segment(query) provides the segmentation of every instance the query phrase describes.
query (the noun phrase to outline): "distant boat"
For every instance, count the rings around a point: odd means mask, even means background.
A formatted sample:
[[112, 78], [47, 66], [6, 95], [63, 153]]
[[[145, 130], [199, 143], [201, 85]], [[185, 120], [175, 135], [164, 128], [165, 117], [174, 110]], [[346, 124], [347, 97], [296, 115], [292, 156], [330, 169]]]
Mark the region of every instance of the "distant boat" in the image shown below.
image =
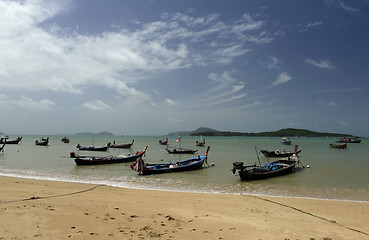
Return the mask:
[[351, 138], [341, 137], [341, 139], [336, 141], [336, 142], [341, 143], [361, 143], [361, 139], [359, 137], [355, 137]]
[[330, 147], [334, 148], [347, 149], [347, 143], [341, 144], [336, 144], [330, 143], [330, 145], [329, 143]]
[[168, 143], [168, 138], [164, 139], [166, 140], [162, 139], [164, 140], [159, 140], [159, 144], [163, 145], [167, 145]]
[[18, 136], [17, 139], [13, 140], [8, 140], [8, 136], [4, 136], [6, 137], [2, 137], [0, 140], [0, 144], [6, 143], [7, 144], [18, 144], [22, 139], [23, 138]]
[[48, 146], [49, 142], [49, 137], [45, 138], [43, 138], [40, 140], [36, 139], [35, 142], [36, 145], [41, 146]]
[[65, 143], [69, 143], [70, 142], [69, 138], [65, 136], [66, 137], [64, 137], [60, 140]]
[[131, 148], [134, 142], [134, 141], [133, 139], [131, 143], [119, 144], [115, 144], [115, 140], [114, 143], [109, 147], [114, 148]]
[[200, 141], [196, 141], [196, 146], [204, 147], [205, 145], [205, 139], [201, 139], [203, 138], [201, 137]]
[[[253, 164], [255, 165], [244, 166], [244, 162], [234, 162], [232, 171], [235, 175], [237, 170], [241, 180], [241, 181], [252, 180], [264, 179], [283, 175], [287, 174], [292, 173], [295, 167], [299, 162], [296, 154], [293, 154], [293, 156], [284, 158], [268, 163], [261, 165], [259, 160], [259, 165]], [[294, 153], [296, 153], [298, 147], [296, 144]]]
[[208, 146], [207, 150], [205, 154], [205, 155], [200, 156], [181, 161], [175, 163], [161, 164], [163, 163], [151, 164], [145, 163], [147, 164], [145, 164], [141, 157], [137, 159], [135, 163], [131, 165], [131, 169], [137, 171], [140, 175], [159, 174], [173, 172], [189, 171], [193, 170], [200, 169], [202, 168], [204, 164], [207, 164], [208, 152], [210, 148], [210, 146]]
[[92, 165], [111, 164], [115, 163], [132, 162], [137, 160], [137, 159], [142, 157], [145, 153], [147, 149], [147, 145], [143, 151], [142, 151], [130, 154], [127, 156], [119, 155], [116, 157], [111, 156], [103, 157], [85, 156], [81, 156], [77, 155], [73, 152], [70, 153], [70, 157], [75, 158], [74, 162], [78, 165]]
[[[282, 150], [284, 151], [275, 150], [273, 151], [269, 151], [265, 149], [261, 149], [260, 152], [266, 157], [288, 157], [293, 155], [294, 153], [294, 151], [288, 151]], [[302, 150], [303, 149], [299, 149], [296, 153], [297, 156]]]
[[290, 138], [283, 137], [281, 143], [285, 145], [291, 145], [292, 142], [288, 139]]
[[172, 147], [168, 146], [166, 149], [169, 154], [194, 154], [199, 149], [186, 149], [181, 147], [181, 135], [177, 138], [176, 142], [179, 142], [179, 147]]
[[97, 147], [92, 146], [88, 147], [83, 147], [79, 144], [78, 143], [76, 147], [80, 150], [87, 151], [107, 151], [110, 147], [110, 141], [109, 143], [108, 141], [107, 146]]
[[167, 147], [166, 149], [168, 153], [173, 154], [193, 154], [197, 152], [199, 150], [197, 149], [186, 149], [179, 147], [180, 148], [172, 147]]

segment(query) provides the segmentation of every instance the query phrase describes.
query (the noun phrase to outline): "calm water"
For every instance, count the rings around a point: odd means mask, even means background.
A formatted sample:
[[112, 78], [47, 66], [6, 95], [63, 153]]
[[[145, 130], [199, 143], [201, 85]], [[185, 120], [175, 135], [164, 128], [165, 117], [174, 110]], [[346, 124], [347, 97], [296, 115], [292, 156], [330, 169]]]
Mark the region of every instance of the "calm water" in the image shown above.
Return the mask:
[[[281, 138], [206, 137], [206, 144], [211, 146], [208, 162], [216, 166], [194, 171], [147, 176], [140, 176], [129, 168], [129, 163], [93, 166], [76, 166], [73, 159], [68, 158], [70, 152], [74, 151], [80, 154], [104, 155], [127, 155], [130, 151], [126, 149], [110, 149], [108, 153], [79, 151], [75, 148], [78, 143], [84, 146], [103, 146], [109, 141], [115, 140], [120, 143], [130, 142], [134, 139], [133, 151], [142, 150], [147, 144], [148, 148], [144, 161], [153, 163], [183, 160], [191, 157], [194, 155], [171, 155], [167, 153], [164, 146], [158, 144], [159, 137], [148, 137], [136, 136], [132, 137], [90, 136], [70, 136], [71, 142], [67, 144], [61, 142], [62, 136], [50, 136], [50, 143], [49, 147], [37, 146], [33, 142], [42, 136], [23, 136], [22, 142], [18, 145], [6, 145], [4, 153], [0, 153], [0, 175], [37, 179], [103, 184], [120, 187], [177, 191], [264, 195], [328, 199], [363, 201], [369, 202], [369, 159], [367, 155], [367, 149], [368, 139], [363, 138], [361, 144], [351, 144], [347, 150], [330, 148], [328, 143], [336, 141], [331, 138], [291, 138], [293, 144], [297, 144], [303, 149], [300, 158], [303, 165], [311, 168], [298, 167], [296, 172], [288, 175], [270, 179], [248, 182], [241, 182], [239, 176], [232, 174], [231, 170], [233, 161], [244, 161], [248, 166], [257, 162], [255, 147], [272, 150], [279, 149], [293, 150], [293, 146], [285, 146], [280, 143]], [[195, 148], [196, 137], [182, 137], [182, 147], [189, 148]], [[179, 146], [175, 141], [176, 137], [171, 137], [169, 141], [172, 145]], [[269, 160], [259, 153], [260, 160], [263, 164]], [[207, 148], [199, 148], [199, 153], [203, 154]], [[15, 139], [15, 135], [8, 139]]]

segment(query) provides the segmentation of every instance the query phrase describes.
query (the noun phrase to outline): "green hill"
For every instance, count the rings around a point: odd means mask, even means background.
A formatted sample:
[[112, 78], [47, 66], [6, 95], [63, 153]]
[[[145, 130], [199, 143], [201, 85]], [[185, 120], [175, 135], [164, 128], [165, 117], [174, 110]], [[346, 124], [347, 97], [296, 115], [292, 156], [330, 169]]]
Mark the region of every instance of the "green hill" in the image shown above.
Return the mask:
[[318, 132], [302, 129], [286, 128], [288, 129], [283, 129], [276, 131], [274, 131], [255, 133], [233, 132], [229, 131], [207, 131], [201, 132], [197, 131], [190, 134], [190, 136], [230, 136], [251, 137], [288, 137], [286, 136], [293, 137], [341, 137], [343, 136], [348, 137], [352, 137], [352, 135], [339, 133], [332, 133]]
[[204, 132], [215, 133], [219, 131], [213, 129], [204, 127], [201, 127], [197, 129], [192, 131], [182, 131], [169, 133], [168, 136], [179, 136], [177, 135], [186, 136], [199, 136]]

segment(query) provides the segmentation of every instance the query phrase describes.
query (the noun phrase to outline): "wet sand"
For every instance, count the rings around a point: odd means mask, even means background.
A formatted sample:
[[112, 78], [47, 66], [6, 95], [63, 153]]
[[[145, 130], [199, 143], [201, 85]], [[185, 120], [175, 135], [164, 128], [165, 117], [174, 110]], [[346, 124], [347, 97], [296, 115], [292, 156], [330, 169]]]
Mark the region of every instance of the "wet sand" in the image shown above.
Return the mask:
[[185, 193], [117, 188], [103, 185], [95, 185], [61, 182], [33, 180], [5, 177], [0, 177], [0, 239], [192, 239], [310, 239], [369, 239], [369, 203], [341, 201], [238, 195], [194, 193]]

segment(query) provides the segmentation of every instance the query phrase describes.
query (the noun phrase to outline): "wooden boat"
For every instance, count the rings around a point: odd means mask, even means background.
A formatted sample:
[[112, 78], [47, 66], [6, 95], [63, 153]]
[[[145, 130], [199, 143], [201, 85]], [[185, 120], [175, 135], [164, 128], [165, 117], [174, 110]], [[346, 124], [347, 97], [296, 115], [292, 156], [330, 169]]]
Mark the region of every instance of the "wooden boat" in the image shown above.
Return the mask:
[[347, 143], [341, 144], [336, 144], [330, 143], [330, 145], [329, 143], [330, 147], [334, 148], [347, 149]]
[[141, 175], [159, 174], [164, 173], [174, 172], [189, 171], [193, 170], [200, 169], [202, 168], [204, 164], [207, 164], [208, 150], [209, 152], [210, 146], [208, 146], [207, 150], [205, 154], [205, 155], [200, 156], [181, 161], [175, 163], [163, 164], [164, 163], [152, 164], [144, 163], [144, 162], [141, 157], [137, 159], [135, 163], [131, 165], [131, 169], [136, 171]]
[[[282, 150], [284, 151], [275, 150], [273, 151], [269, 151], [265, 149], [261, 149], [260, 152], [266, 157], [288, 157], [293, 155], [294, 153], [294, 151], [288, 151]], [[296, 153], [297, 156], [302, 150], [303, 149], [299, 149]]]
[[69, 138], [65, 136], [66, 137], [64, 137], [60, 140], [65, 143], [69, 143], [70, 142]]
[[36, 139], [35, 142], [36, 145], [41, 146], [48, 146], [49, 142], [49, 138], [43, 138], [40, 140]]
[[168, 143], [168, 138], [165, 139], [167, 140], [159, 140], [159, 144], [163, 145], [167, 145]]
[[289, 138], [283, 137], [281, 143], [285, 145], [291, 145], [291, 140], [290, 142]]
[[114, 148], [131, 148], [134, 142], [134, 141], [133, 139], [131, 143], [121, 144], [115, 144], [115, 140], [114, 143], [109, 147]]
[[23, 138], [18, 136], [17, 139], [13, 140], [8, 140], [8, 136], [4, 136], [6, 137], [2, 137], [0, 140], [0, 144], [6, 143], [7, 144], [18, 144], [22, 139]]
[[73, 152], [70, 153], [70, 157], [75, 158], [74, 160], [77, 165], [93, 165], [110, 164], [117, 163], [132, 162], [137, 160], [137, 159], [142, 157], [145, 153], [147, 149], [147, 145], [143, 151], [142, 151], [130, 154], [128, 156], [120, 155], [116, 156], [118, 157], [111, 156], [101, 157], [85, 156], [81, 156], [77, 155]]
[[179, 147], [180, 148], [171, 147], [167, 147], [166, 149], [168, 153], [173, 154], [193, 154], [197, 152], [199, 150], [197, 149], [186, 149]]
[[110, 141], [109, 143], [108, 141], [107, 146], [97, 147], [92, 146], [88, 147], [83, 147], [79, 144], [78, 143], [76, 147], [80, 150], [87, 151], [107, 151], [110, 147]]
[[[264, 179], [283, 175], [291, 173], [299, 162], [296, 154], [293, 154], [292, 156], [281, 159], [262, 165], [261, 165], [259, 161], [259, 165], [253, 164], [255, 165], [245, 166], [243, 162], [234, 162], [232, 172], [235, 174], [237, 170], [242, 181], [253, 180]], [[295, 149], [296, 153], [298, 147], [296, 144]]]
[[196, 141], [196, 146], [204, 147], [205, 145], [205, 139], [201, 139], [203, 138], [201, 137], [200, 141]]

